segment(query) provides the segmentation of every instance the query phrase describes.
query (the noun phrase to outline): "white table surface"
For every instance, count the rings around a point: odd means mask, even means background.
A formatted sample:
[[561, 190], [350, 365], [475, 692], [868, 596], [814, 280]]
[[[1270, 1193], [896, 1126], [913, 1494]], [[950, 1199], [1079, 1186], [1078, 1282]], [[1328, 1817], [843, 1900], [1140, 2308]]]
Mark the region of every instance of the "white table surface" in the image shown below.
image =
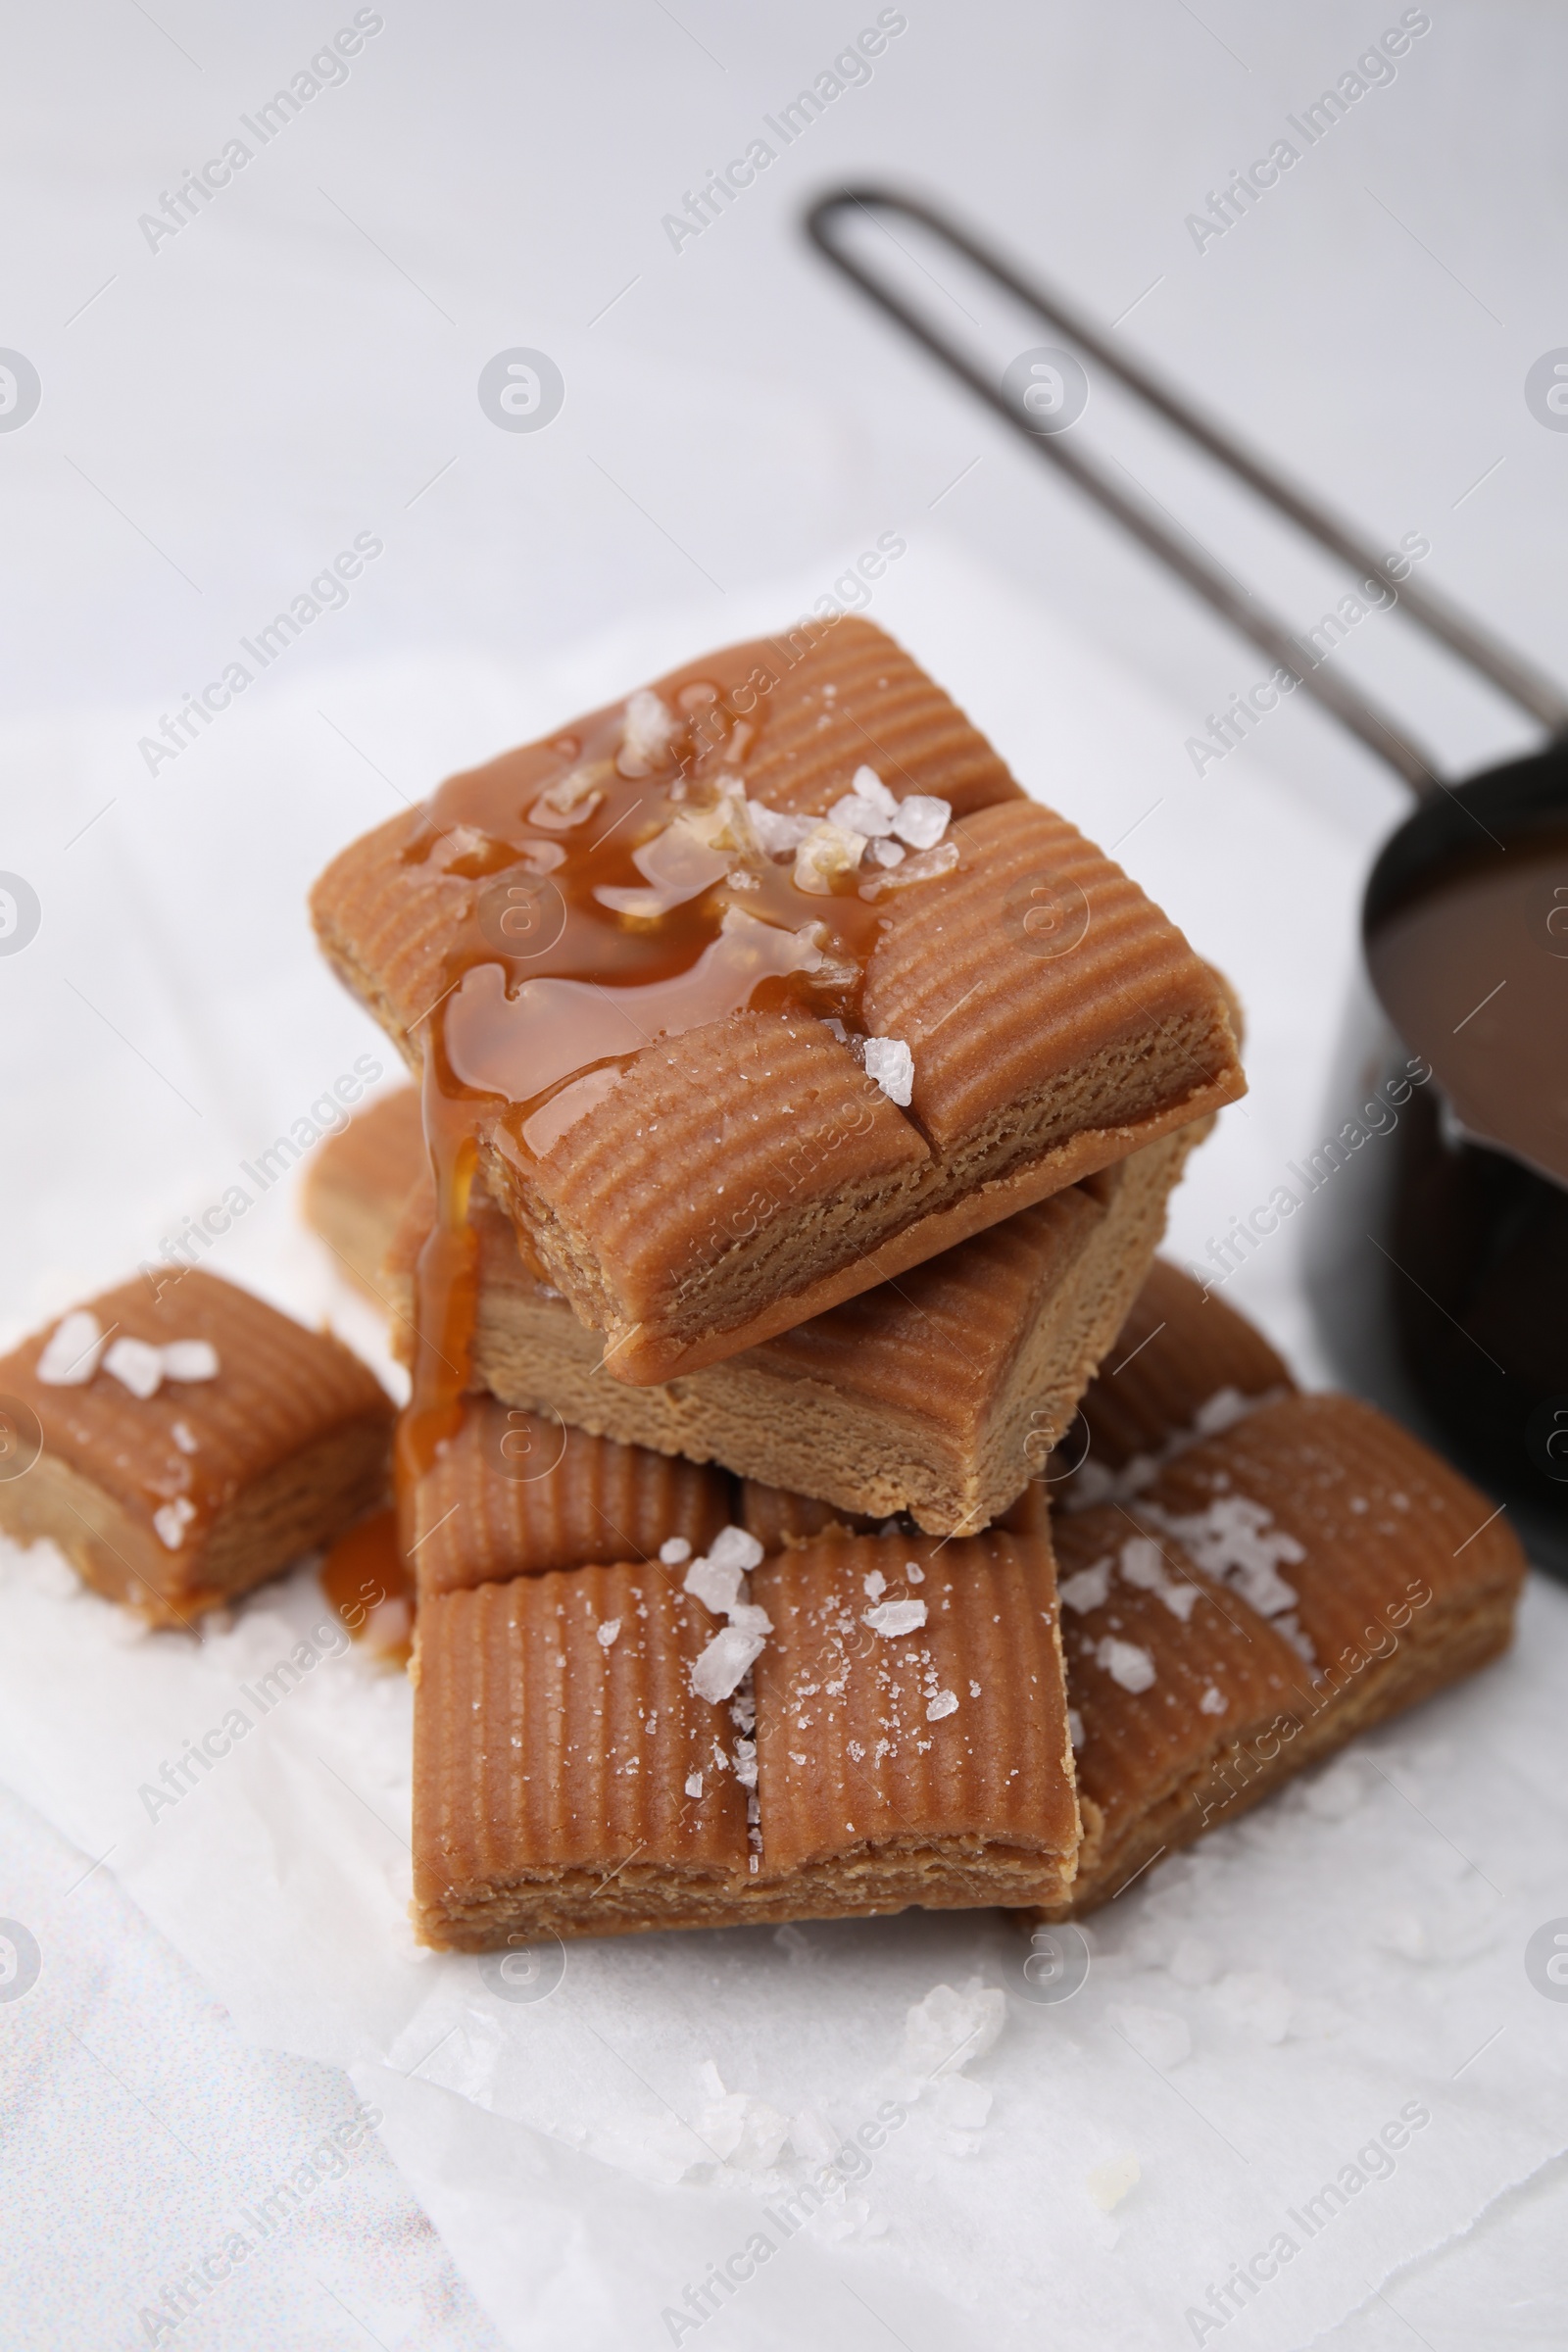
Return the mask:
[[[1036, 790], [1093, 827], [1234, 976], [1249, 1004], [1252, 1095], [1198, 1161], [1172, 1224], [1189, 1255], [1316, 1133], [1366, 855], [1402, 807], [1395, 785], [1298, 698], [1253, 744], [1195, 777], [1185, 739], [1262, 667], [853, 306], [798, 237], [801, 202], [837, 177], [886, 175], [939, 189], [1015, 248], [1124, 336], [1392, 543], [1408, 530], [1431, 539], [1425, 570], [1549, 667], [1561, 661], [1563, 436], [1526, 408], [1525, 371], [1560, 339], [1562, 20], [1542, 7], [1450, 8], [1256, 212], [1200, 254], [1183, 220], [1400, 14], [1147, 1], [1103, 11], [927, 8], [726, 217], [676, 254], [660, 221], [877, 14], [650, 0], [572, 14], [403, 8], [203, 215], [151, 253], [137, 220], [351, 19], [279, 6], [245, 24], [188, 0], [12, 15], [6, 98], [3, 345], [37, 367], [42, 405], [0, 448], [8, 715], [0, 739], [0, 863], [38, 891], [41, 931], [0, 969], [7, 1152], [0, 1175], [0, 1310], [9, 1336], [124, 1270], [372, 1041], [311, 957], [300, 893], [331, 850], [446, 771], [703, 645], [791, 616], [883, 530], [909, 543], [870, 608], [953, 686]], [[1435, 2072], [1504, 2022], [1497, 2055], [1458, 2082], [1470, 2172], [1439, 2162], [1362, 2244], [1328, 2246], [1299, 2310], [1251, 2309], [1223, 2330], [1236, 2345], [1562, 2342], [1562, 2089], [1568, 2016], [1524, 1986], [1522, 1937], [1568, 1902], [1562, 1868], [1561, 1597], [1540, 1590], [1528, 1654], [1391, 1739], [1388, 1785], [1338, 1782], [1224, 1846], [1223, 1882], [1121, 1907], [1102, 1937], [1100, 2011], [1186, 2016], [1204, 2088], [1171, 2066], [1167, 2116], [1141, 2117], [1086, 2026], [1072, 2091], [1044, 2078], [1025, 2010], [975, 2073], [1000, 2093], [978, 2152], [933, 2142], [867, 2234], [701, 2330], [713, 2343], [1042, 2341], [1190, 2342], [1179, 2203], [1181, 2090], [1265, 2132], [1277, 2047], [1351, 2149], [1383, 2085], [1363, 2033], [1317, 2066], [1349, 1984]], [[363, 2019], [287, 1958], [303, 1914], [270, 1883], [249, 1953], [158, 1854], [111, 1845], [134, 1742], [182, 1731], [203, 1672], [81, 1635], [82, 1611], [6, 1555], [0, 1913], [33, 1923], [46, 1952], [38, 1986], [4, 2008], [8, 2343], [144, 2343], [144, 2304], [366, 2097], [386, 2121], [276, 2246], [158, 2340], [191, 2346], [662, 2342], [650, 2246], [726, 2251], [745, 2183], [658, 2184], [572, 2137], [568, 2064], [544, 2116], [492, 2053], [421, 2078], [369, 1989]], [[820, 1936], [812, 1999], [868, 2078], [887, 2056], [852, 2031], [882, 1971], [898, 2020], [944, 1973], [1011, 1985], [994, 1943], [900, 1925]], [[1106, 399], [1084, 421], [1213, 549], [1311, 621], [1342, 585], [1117, 418]], [[359, 582], [208, 734], [152, 776], [137, 744], [362, 530], [385, 543]], [[1406, 710], [1457, 770], [1529, 739], [1525, 724], [1429, 661], [1379, 615], [1336, 659]], [[231, 1271], [373, 1347], [278, 1199], [234, 1243]], [[496, 431], [474, 392], [485, 361], [519, 345], [556, 359], [567, 398], [543, 433]], [[1309, 1376], [1319, 1375], [1291, 1235], [1235, 1287]], [[1053, 2151], [1016, 2109], [1026, 2087], [1077, 2117], [1100, 2096], [1111, 2146]], [[1097, 2238], [1081, 2174], [1131, 2136], [1146, 2178]], [[942, 2208], [1036, 2228], [1007, 2307], [1005, 2237], [941, 2243]], [[700, 2099], [658, 1969], [636, 1974], [689, 2121]], [[1174, 1957], [1199, 1906], [1233, 1939], [1190, 1983]], [[756, 2064], [791, 2008], [758, 1962]], [[359, 1690], [344, 1720], [398, 1745], [386, 1695]], [[1500, 1909], [1437, 1855], [1450, 1837], [1498, 1881]], [[1267, 1977], [1298, 2004], [1278, 2045], [1256, 1982]], [[580, 2131], [609, 2132], [604, 2092], [584, 2085]]]

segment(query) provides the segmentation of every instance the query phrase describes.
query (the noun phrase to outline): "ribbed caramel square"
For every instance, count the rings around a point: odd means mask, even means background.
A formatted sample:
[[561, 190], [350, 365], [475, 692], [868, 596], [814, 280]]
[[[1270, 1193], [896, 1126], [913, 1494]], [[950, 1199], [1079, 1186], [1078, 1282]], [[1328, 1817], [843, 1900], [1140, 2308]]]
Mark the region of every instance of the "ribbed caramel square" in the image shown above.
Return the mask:
[[732, 1771], [714, 1766], [735, 1740], [726, 1711], [693, 1695], [689, 1671], [713, 1630], [705, 1610], [660, 1568], [621, 1564], [517, 1577], [421, 1600], [416, 1658], [414, 1854], [416, 1911], [425, 1939], [451, 1949], [494, 1949], [514, 1934], [610, 1934], [660, 1925], [703, 1924], [708, 1913], [728, 1911], [748, 1863], [746, 1798]]
[[702, 1552], [730, 1518], [729, 1481], [719, 1472], [571, 1428], [556, 1418], [532, 1415], [484, 1396], [465, 1398], [461, 1430], [439, 1447], [434, 1462], [404, 1496], [403, 1545], [415, 1568], [420, 1599], [456, 1589], [592, 1562], [647, 1561], [670, 1539], [684, 1539], [693, 1552]]
[[1082, 1911], [1107, 1899], [1152, 1860], [1239, 1814], [1279, 1782], [1369, 1727], [1476, 1669], [1507, 1646], [1525, 1563], [1516, 1540], [1483, 1495], [1396, 1424], [1354, 1398], [1297, 1395], [1258, 1407], [1222, 1435], [1189, 1446], [1128, 1505], [1105, 1504], [1057, 1519], [1069, 1700], [1080, 1718], [1077, 1762], [1086, 1842], [1070, 1907]]
[[41, 1427], [42, 1451], [24, 1474], [0, 1481], [0, 1528], [27, 1542], [50, 1538], [93, 1588], [163, 1626], [183, 1622], [264, 1580], [333, 1536], [384, 1494], [393, 1405], [368, 1368], [329, 1334], [308, 1331], [252, 1295], [198, 1268], [174, 1275], [164, 1269], [87, 1301], [107, 1341], [129, 1338], [159, 1348], [183, 1340], [204, 1340], [217, 1351], [217, 1378], [185, 1381], [165, 1377], [154, 1395], [138, 1397], [99, 1362], [85, 1384], [51, 1385], [36, 1374], [53, 1328], [36, 1334], [0, 1362], [0, 1396], [11, 1402], [11, 1419]]
[[[480, 1241], [473, 1379], [524, 1410], [549, 1407], [573, 1423], [632, 1444], [720, 1463], [760, 1485], [827, 1497], [839, 1513], [882, 1519], [906, 1511], [931, 1533], [948, 1534], [994, 1520], [1030, 1477], [1038, 1477], [1125, 1313], [1164, 1222], [1166, 1200], [1199, 1129], [1183, 1130], [794, 1330], [670, 1384], [630, 1388], [603, 1370], [599, 1339], [522, 1266], [512, 1225], [478, 1193], [470, 1213]], [[412, 1311], [412, 1266], [431, 1215], [427, 1189], [410, 1206], [392, 1249], [386, 1283], [400, 1353]]]
[[[900, 1038], [914, 1051], [914, 1095], [907, 1112], [896, 1107], [823, 1020], [775, 1010], [738, 1011], [616, 1054], [590, 1106], [552, 1140], [521, 1143], [504, 1107], [484, 1117], [484, 1167], [532, 1256], [585, 1323], [604, 1333], [611, 1376], [649, 1385], [728, 1357], [914, 1265], [1208, 1112], [1243, 1090], [1224, 989], [1130, 880], [1060, 819], [1027, 802], [960, 712], [878, 629], [847, 618], [792, 646], [731, 649], [660, 681], [658, 693], [675, 699], [713, 667], [738, 676], [749, 654], [769, 655], [771, 682], [747, 728], [760, 731], [734, 772], [760, 805], [821, 811], [871, 762], [901, 800], [919, 793], [949, 801], [956, 866], [913, 888], [889, 890], [864, 970], [863, 1016], [875, 1035]], [[433, 859], [418, 850], [428, 818], [416, 810], [344, 853], [314, 894], [318, 932], [333, 964], [416, 1063], [426, 1022], [464, 962], [498, 970], [478, 913], [489, 850]], [[516, 753], [444, 788], [444, 815], [524, 795], [548, 745]], [[827, 904], [798, 892], [803, 922]], [[601, 727], [612, 712], [576, 722], [578, 736]]]
[[[938, 1907], [1025, 1899], [1024, 1885], [1070, 1882], [1078, 1840], [1051, 1551], [1046, 1544], [994, 1536], [940, 1544], [898, 1538], [830, 1539], [767, 1559], [752, 1578], [752, 1595], [768, 1611], [774, 1630], [755, 1668], [763, 1885], [820, 1877], [840, 1890], [858, 1880], [871, 1906], [913, 1875], [925, 1890], [901, 1897]], [[906, 1632], [889, 1632], [888, 1610], [923, 1606], [924, 1622]]]

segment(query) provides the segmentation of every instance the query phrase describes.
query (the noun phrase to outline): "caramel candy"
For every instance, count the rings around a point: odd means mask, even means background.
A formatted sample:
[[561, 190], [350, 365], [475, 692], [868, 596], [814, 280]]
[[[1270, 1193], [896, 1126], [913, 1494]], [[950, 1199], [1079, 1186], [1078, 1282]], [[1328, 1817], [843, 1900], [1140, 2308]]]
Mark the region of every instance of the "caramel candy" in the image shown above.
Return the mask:
[[1239, 1814], [1278, 1783], [1373, 1725], [1477, 1669], [1507, 1646], [1526, 1562], [1514, 1537], [1484, 1496], [1396, 1424], [1356, 1399], [1297, 1395], [1257, 1407], [1221, 1436], [1188, 1446], [1128, 1506], [1109, 1503], [1058, 1517], [1055, 1527], [1084, 1840], [1078, 1880], [1059, 1916], [1104, 1903], [1157, 1858]]
[[416, 1068], [432, 1053], [446, 1164], [458, 1171], [473, 1138], [489, 1187], [514, 1223], [529, 1260], [605, 1343], [610, 1375], [635, 1386], [697, 1370], [794, 1327], [1206, 1114], [1244, 1091], [1223, 987], [1131, 881], [1061, 819], [1026, 800], [954, 704], [877, 628], [847, 617], [813, 637], [734, 647], [443, 787], [428, 808], [399, 817], [343, 853], [316, 887], [314, 916], [327, 957]]
[[160, 1626], [182, 1624], [248, 1590], [332, 1537], [384, 1495], [394, 1406], [370, 1372], [333, 1337], [306, 1330], [257, 1298], [200, 1269], [156, 1286], [141, 1279], [99, 1297], [0, 1359], [0, 1419], [11, 1433], [9, 1460], [0, 1463], [0, 1529], [24, 1542], [51, 1539], [90, 1586]]
[[388, 1303], [383, 1267], [397, 1219], [415, 1187], [429, 1176], [416, 1090], [401, 1086], [371, 1102], [320, 1145], [308, 1167], [302, 1190], [302, 1208], [308, 1222], [335, 1255], [343, 1272], [361, 1291], [385, 1307]]
[[419, 1601], [460, 1588], [586, 1563], [646, 1559], [672, 1542], [700, 1554], [730, 1518], [729, 1481], [719, 1472], [570, 1428], [556, 1417], [530, 1414], [485, 1396], [466, 1399], [462, 1426], [404, 1498], [403, 1547], [414, 1565]]
[[[480, 1240], [471, 1376], [504, 1400], [633, 1445], [721, 1464], [758, 1484], [819, 1494], [842, 1511], [880, 1519], [905, 1511], [930, 1533], [973, 1532], [997, 1517], [1043, 1468], [1144, 1277], [1195, 1130], [1177, 1133], [799, 1328], [676, 1382], [633, 1389], [609, 1377], [598, 1338], [521, 1263], [511, 1223], [480, 1197], [469, 1209]], [[394, 1314], [394, 1348], [406, 1355], [413, 1302], [413, 1261], [430, 1213], [427, 1190], [414, 1202], [391, 1250], [384, 1287]]]
[[[648, 1562], [550, 1572], [447, 1592], [421, 1604], [416, 1660], [415, 1875], [416, 1920], [423, 1940], [444, 1948], [486, 1950], [549, 1934], [569, 1936], [999, 1903], [1058, 1905], [1068, 1893], [1078, 1844], [1050, 1548], [1042, 1541], [994, 1538], [937, 1544], [892, 1539], [829, 1543], [762, 1563], [720, 1613], [739, 1567], [705, 1583], [724, 1549], [688, 1570]], [[751, 1689], [714, 1653], [736, 1639], [755, 1659]]]

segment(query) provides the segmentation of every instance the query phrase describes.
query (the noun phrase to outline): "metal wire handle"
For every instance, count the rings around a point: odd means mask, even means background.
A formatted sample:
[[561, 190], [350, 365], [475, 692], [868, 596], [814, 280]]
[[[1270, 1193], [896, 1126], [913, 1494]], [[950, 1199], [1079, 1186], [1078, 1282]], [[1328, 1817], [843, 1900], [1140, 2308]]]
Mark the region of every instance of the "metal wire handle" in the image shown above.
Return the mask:
[[[1097, 329], [936, 208], [889, 189], [868, 185], [835, 191], [813, 204], [805, 220], [809, 237], [827, 259], [1022, 436], [1239, 630], [1285, 668], [1421, 795], [1444, 783], [1426, 753], [1371, 701], [1304, 656], [1292, 631], [1217, 566], [1174, 536], [1150, 506], [1127, 495], [1093, 459], [1075, 449], [1062, 433], [1041, 433], [1003, 390], [835, 239], [834, 230], [846, 218], [891, 214], [915, 222], [997, 283], [1299, 528], [1362, 574], [1387, 581], [1381, 557], [1360, 535], [1140, 366], [1114, 351]], [[1554, 735], [1568, 729], [1568, 702], [1551, 682], [1441, 596], [1410, 582], [1388, 583], [1398, 606]]]

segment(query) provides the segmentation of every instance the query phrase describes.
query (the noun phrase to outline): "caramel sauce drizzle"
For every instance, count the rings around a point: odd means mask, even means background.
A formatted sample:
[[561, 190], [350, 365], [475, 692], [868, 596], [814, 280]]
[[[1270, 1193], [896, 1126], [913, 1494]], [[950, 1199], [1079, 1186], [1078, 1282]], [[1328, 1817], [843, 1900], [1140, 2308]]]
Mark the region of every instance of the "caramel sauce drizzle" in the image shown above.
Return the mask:
[[[461, 1426], [471, 1370], [478, 1252], [466, 1210], [482, 1141], [522, 1165], [536, 1161], [610, 1090], [644, 1045], [748, 1008], [805, 1011], [857, 1028], [865, 964], [888, 916], [859, 893], [867, 869], [832, 875], [820, 891], [797, 886], [793, 866], [748, 849], [723, 819], [726, 797], [745, 794], [745, 766], [765, 725], [776, 657], [765, 642], [729, 649], [548, 739], [448, 779], [433, 797], [404, 858], [481, 883], [461, 924], [423, 1042], [422, 1116], [437, 1197], [437, 1217], [415, 1269], [416, 1341], [411, 1398], [397, 1429], [394, 1481], [408, 1526], [413, 1487]], [[391, 1584], [384, 1551], [374, 1576]]]

